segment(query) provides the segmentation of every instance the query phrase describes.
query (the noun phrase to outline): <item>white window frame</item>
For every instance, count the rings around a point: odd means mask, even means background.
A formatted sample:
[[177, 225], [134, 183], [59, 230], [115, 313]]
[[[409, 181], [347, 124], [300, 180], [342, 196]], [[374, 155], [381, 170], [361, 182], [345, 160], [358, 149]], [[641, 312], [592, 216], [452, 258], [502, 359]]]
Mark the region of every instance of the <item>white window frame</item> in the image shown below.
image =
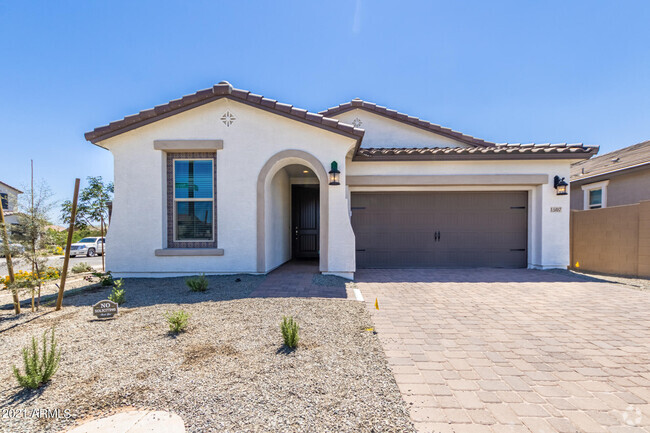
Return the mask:
[[595, 209], [599, 209], [590, 207], [589, 199], [589, 195], [590, 191], [601, 189], [602, 190], [601, 201], [601, 205], [599, 208], [607, 208], [607, 187], [609, 183], [609, 179], [604, 181], [583, 185], [582, 184], [583, 196], [583, 209], [586, 210]]
[[[174, 242], [184, 243], [185, 242], [189, 243], [204, 242], [214, 242], [216, 233], [214, 205], [215, 195], [215, 182], [214, 178], [215, 162], [213, 158], [174, 158], [172, 164], [172, 190], [173, 220], [172, 222]], [[212, 188], [212, 198], [176, 198], [176, 180], [175, 173], [176, 161], [209, 161], [212, 166], [211, 174]], [[213, 227], [211, 239], [185, 239], [187, 240], [178, 239], [177, 228], [176, 222], [178, 221], [177, 212], [177, 201], [186, 202], [213, 202], [212, 213], [212, 225]]]

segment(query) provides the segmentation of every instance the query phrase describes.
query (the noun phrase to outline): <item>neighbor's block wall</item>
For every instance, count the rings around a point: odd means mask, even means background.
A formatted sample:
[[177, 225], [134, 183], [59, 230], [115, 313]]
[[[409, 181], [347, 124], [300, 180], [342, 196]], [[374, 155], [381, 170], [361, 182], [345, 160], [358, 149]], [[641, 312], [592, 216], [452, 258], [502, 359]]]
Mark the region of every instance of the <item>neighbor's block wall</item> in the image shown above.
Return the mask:
[[650, 277], [650, 201], [642, 201], [639, 206], [639, 238], [638, 255], [639, 253], [638, 275], [644, 277]]
[[572, 267], [577, 268], [575, 263], [579, 263], [579, 270], [610, 274], [633, 276], [650, 276], [650, 200], [638, 204], [572, 212], [572, 243]]

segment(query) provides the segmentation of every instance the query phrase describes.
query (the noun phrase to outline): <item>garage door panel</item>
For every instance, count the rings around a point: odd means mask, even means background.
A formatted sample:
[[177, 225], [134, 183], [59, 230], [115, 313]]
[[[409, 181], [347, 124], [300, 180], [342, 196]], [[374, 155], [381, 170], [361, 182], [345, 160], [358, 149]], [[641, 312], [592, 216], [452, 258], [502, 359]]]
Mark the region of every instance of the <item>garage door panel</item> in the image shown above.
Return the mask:
[[[488, 266], [493, 267], [525, 267], [527, 263], [527, 192], [387, 192], [383, 193], [352, 193], [352, 223], [355, 233], [357, 249], [357, 267], [362, 268], [464, 267]], [[440, 232], [440, 239], [436, 239], [435, 233]]]

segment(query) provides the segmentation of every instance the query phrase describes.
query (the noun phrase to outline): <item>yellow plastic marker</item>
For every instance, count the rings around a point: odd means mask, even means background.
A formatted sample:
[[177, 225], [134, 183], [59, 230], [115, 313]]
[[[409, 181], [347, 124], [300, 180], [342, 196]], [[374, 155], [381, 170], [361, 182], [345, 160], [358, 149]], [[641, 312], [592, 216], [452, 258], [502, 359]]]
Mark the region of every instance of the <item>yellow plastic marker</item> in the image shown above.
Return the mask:
[[378, 299], [379, 298], [376, 298], [375, 303], [375, 307], [378, 311], [379, 310]]

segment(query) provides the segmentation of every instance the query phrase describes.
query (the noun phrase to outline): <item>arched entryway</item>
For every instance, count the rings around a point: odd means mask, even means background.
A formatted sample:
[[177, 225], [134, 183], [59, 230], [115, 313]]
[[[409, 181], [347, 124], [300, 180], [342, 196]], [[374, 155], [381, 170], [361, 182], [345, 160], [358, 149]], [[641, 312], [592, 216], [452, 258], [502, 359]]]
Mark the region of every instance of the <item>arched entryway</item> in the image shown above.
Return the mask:
[[[265, 273], [287, 261], [297, 252], [296, 248], [300, 248], [300, 243], [296, 244], [296, 208], [291, 206], [293, 202], [303, 197], [306, 203], [314, 199], [315, 190], [318, 189], [318, 254], [320, 271], [328, 271], [328, 178], [326, 170], [318, 159], [305, 151], [297, 150], [285, 150], [271, 157], [260, 171], [257, 184], [257, 272]], [[308, 236], [314, 235], [306, 230], [304, 234], [307, 245]]]

